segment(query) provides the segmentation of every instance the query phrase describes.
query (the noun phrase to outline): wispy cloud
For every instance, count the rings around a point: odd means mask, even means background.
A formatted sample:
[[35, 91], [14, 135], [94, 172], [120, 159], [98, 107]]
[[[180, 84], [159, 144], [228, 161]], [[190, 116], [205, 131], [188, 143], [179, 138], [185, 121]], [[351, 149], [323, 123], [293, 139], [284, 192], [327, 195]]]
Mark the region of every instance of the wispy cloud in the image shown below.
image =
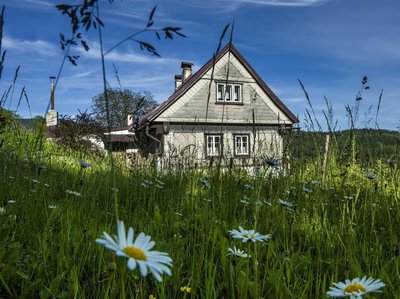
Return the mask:
[[18, 0], [14, 1], [8, 1], [7, 6], [16, 7], [26, 8], [33, 9], [53, 9], [55, 5], [54, 1], [48, 0]]
[[[260, 5], [277, 6], [308, 6], [319, 5], [325, 2], [326, 2], [330, 0], [238, 0], [235, 2], [237, 2], [241, 4], [256, 4]], [[219, 0], [222, 1], [228, 2], [227, 0]]]
[[30, 53], [37, 53], [43, 56], [51, 56], [53, 57], [59, 54], [59, 49], [53, 44], [47, 41], [43, 40], [27, 40], [15, 39], [4, 36], [3, 41], [3, 45], [5, 49], [10, 49], [23, 52]]
[[[178, 65], [180, 62], [180, 60], [173, 58], [156, 57], [151, 54], [141, 54], [135, 53], [135, 50], [128, 50], [127, 52], [123, 52], [116, 49], [106, 55], [106, 60], [114, 62], [122, 62], [144, 64], [161, 65], [170, 64], [174, 64]], [[91, 59], [100, 59], [100, 48], [98, 42], [90, 43], [91, 48], [87, 53], [83, 48], [78, 48], [78, 51], [82, 58]], [[137, 49], [139, 52], [139, 46]]]
[[213, 12], [219, 13], [229, 11], [235, 11], [243, 6], [249, 6], [251, 5], [256, 6], [295, 7], [300, 7], [313, 6], [320, 5], [327, 2], [332, 0], [234, 0], [236, 1], [228, 0], [212, 0], [206, 1], [188, 0], [183, 2], [179, 1], [179, 5], [183, 5], [191, 7], [199, 8], [204, 9], [217, 9]]

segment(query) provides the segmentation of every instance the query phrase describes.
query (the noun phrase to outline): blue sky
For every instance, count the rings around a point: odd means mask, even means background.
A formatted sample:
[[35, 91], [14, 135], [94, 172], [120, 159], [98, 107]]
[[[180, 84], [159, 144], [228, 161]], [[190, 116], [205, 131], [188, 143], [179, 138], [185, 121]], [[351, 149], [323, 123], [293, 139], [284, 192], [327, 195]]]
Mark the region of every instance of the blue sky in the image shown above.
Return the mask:
[[[153, 34], [142, 34], [140, 39], [150, 41], [161, 55], [160, 59], [143, 51], [134, 43], [126, 43], [106, 56], [107, 78], [111, 87], [118, 87], [113, 71], [113, 64], [118, 69], [122, 87], [137, 91], [149, 90], [160, 103], [173, 93], [174, 85], [174, 75], [180, 73], [180, 61], [190, 61], [194, 63], [194, 70], [198, 69], [213, 55], [223, 28], [234, 19], [235, 25], [233, 41], [236, 47], [277, 95], [301, 120], [301, 127], [305, 127], [304, 118], [307, 101], [297, 79], [302, 81], [309, 94], [319, 121], [326, 128], [322, 110], [326, 110], [324, 96], [332, 103], [335, 118], [339, 120], [337, 129], [348, 129], [345, 105], [353, 105], [364, 75], [368, 76], [370, 89], [363, 92], [358, 127], [374, 127], [379, 94], [383, 88], [382, 102], [378, 117], [379, 128], [396, 130], [400, 125], [400, 17], [400, 0], [188, 0], [117, 0], [111, 5], [105, 0], [101, 0], [101, 16], [106, 26], [103, 30], [104, 46], [106, 50], [128, 35], [142, 29], [152, 8], [157, 5], [154, 27], [179, 26], [187, 37], [158, 41]], [[54, 5], [63, 3], [79, 3], [71, 0], [1, 0], [0, 4], [6, 4], [4, 34], [2, 48], [7, 50], [5, 65], [0, 84], [1, 93], [7, 89], [13, 77], [16, 67], [20, 65], [18, 81], [11, 103], [7, 102], [5, 107], [15, 111], [21, 88], [25, 86], [32, 111], [23, 101], [16, 112], [23, 117], [45, 114], [48, 105], [50, 88], [49, 77], [57, 74], [62, 58], [62, 52], [59, 46], [59, 33], [69, 34], [68, 20], [55, 9]], [[84, 33], [91, 49], [88, 53], [77, 47], [73, 52], [81, 56], [76, 67], [66, 64], [61, 75], [56, 92], [56, 110], [61, 114], [73, 115], [90, 107], [92, 98], [102, 91], [101, 73], [97, 32]]]

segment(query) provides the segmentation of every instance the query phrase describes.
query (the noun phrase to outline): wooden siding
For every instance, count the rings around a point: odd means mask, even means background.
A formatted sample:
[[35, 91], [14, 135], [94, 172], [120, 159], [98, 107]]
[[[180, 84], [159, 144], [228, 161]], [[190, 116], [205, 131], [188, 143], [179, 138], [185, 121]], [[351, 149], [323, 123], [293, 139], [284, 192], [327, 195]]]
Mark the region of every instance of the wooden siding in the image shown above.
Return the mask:
[[[282, 153], [283, 145], [283, 141], [282, 136], [278, 134], [276, 128], [269, 126], [250, 126], [228, 125], [224, 126], [216, 125], [176, 124], [171, 124], [169, 134], [163, 136], [163, 155], [166, 159], [185, 158], [193, 159], [193, 162], [203, 162], [206, 160], [205, 147], [205, 134], [221, 134], [223, 142], [222, 149], [222, 156], [226, 159], [233, 158], [237, 165], [239, 160], [246, 160], [248, 164], [256, 158], [267, 156], [273, 156], [278, 157]], [[250, 138], [250, 151], [249, 156], [243, 157], [236, 157], [234, 154], [234, 134], [248, 134]]]
[[[247, 124], [255, 122], [261, 124], [292, 124], [288, 117], [284, 115], [251, 76], [235, 56], [227, 54], [216, 63], [213, 78], [211, 78], [211, 70], [206, 73], [199, 81], [167, 109], [154, 120], [156, 122], [192, 122], [196, 120], [204, 122], [206, 117], [207, 103], [209, 98], [207, 121], [211, 123], [222, 122], [230, 124], [237, 123]], [[215, 82], [227, 82], [238, 83], [242, 85], [242, 91], [243, 101], [241, 104], [233, 103], [225, 104], [216, 102], [216, 86]], [[254, 112], [254, 121], [253, 118], [253, 110]]]

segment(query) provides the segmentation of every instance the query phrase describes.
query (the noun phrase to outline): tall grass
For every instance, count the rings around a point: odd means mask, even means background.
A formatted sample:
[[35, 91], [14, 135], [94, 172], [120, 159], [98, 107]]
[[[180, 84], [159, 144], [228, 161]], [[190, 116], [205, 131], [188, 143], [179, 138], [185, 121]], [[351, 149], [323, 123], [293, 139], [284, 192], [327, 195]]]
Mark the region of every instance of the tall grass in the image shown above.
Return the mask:
[[[1, 137], [4, 141], [0, 153], [0, 190], [2, 211], [0, 237], [0, 297], [8, 298], [23, 297], [59, 298], [106, 297], [169, 298], [325, 298], [325, 294], [332, 282], [364, 275], [380, 278], [388, 285], [379, 298], [393, 298], [400, 294], [399, 259], [400, 250], [398, 228], [400, 219], [398, 201], [400, 195], [398, 165], [377, 162], [374, 169], [362, 169], [356, 165], [349, 170], [335, 163], [329, 163], [325, 181], [321, 177], [321, 161], [302, 165], [288, 176], [271, 175], [249, 176], [242, 172], [218, 172], [199, 170], [160, 173], [144, 169], [127, 168], [116, 162], [116, 191], [109, 173], [107, 159], [89, 157], [48, 144], [40, 157], [30, 149], [35, 137], [25, 132], [5, 131]], [[137, 232], [144, 232], [156, 240], [156, 250], [168, 252], [173, 260], [172, 277], [165, 277], [162, 284], [155, 283], [151, 277], [143, 278], [136, 272], [129, 272], [124, 261], [94, 242], [103, 231], [116, 232], [113, 198], [115, 192], [118, 197], [120, 218]], [[263, 243], [247, 244], [232, 238], [227, 232], [239, 226], [272, 235], [271, 241]], [[246, 259], [227, 255], [229, 246], [245, 250], [253, 257]], [[78, 160], [85, 160], [93, 165], [92, 169], [82, 170]], [[180, 291], [181, 286], [191, 286], [190, 294]], [[278, 199], [294, 204], [292, 208], [279, 203]]]

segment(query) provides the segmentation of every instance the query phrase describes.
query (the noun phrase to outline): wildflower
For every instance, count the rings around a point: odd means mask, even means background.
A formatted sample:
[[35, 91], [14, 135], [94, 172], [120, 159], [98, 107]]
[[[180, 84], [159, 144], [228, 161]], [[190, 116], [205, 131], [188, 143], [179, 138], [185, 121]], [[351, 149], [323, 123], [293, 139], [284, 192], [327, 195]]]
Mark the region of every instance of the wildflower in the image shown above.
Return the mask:
[[206, 202], [212, 202], [212, 200], [204, 197], [201, 199]]
[[239, 201], [245, 205], [248, 205], [249, 203], [249, 201], [247, 199], [249, 198], [245, 197], [241, 200]]
[[40, 182], [36, 179], [32, 179], [32, 183], [37, 184]]
[[356, 278], [350, 281], [351, 280], [346, 279], [345, 282], [333, 283], [334, 287], [330, 287], [330, 291], [327, 292], [327, 296], [332, 297], [345, 297], [349, 296], [352, 299], [362, 298], [366, 293], [375, 292], [382, 292], [378, 290], [386, 286], [380, 279], [366, 278], [366, 275], [362, 279]]
[[244, 186], [246, 190], [247, 189], [254, 190], [255, 189], [254, 186], [253, 186], [250, 184], [246, 183]]
[[303, 187], [302, 191], [303, 189], [303, 192], [307, 193], [311, 193], [311, 190], [305, 187]]
[[58, 206], [54, 205], [49, 205], [48, 208], [50, 209], [54, 209]]
[[272, 157], [266, 157], [262, 160], [264, 160], [264, 163], [273, 168], [277, 168], [279, 167], [279, 163], [278, 160]]
[[89, 163], [85, 162], [81, 160], [79, 161], [80, 163], [80, 165], [82, 169], [88, 168], [92, 168], [92, 165]]
[[155, 183], [156, 181], [159, 185], [163, 186], [166, 184], [160, 180], [156, 179], [155, 178]]
[[4, 215], [6, 213], [6, 209], [4, 207], [0, 207], [0, 215]]
[[256, 201], [255, 204], [255, 205], [260, 206], [264, 205], [264, 202], [260, 201]]
[[188, 286], [184, 286], [180, 288], [180, 291], [186, 293], [190, 293], [191, 292], [191, 288]]
[[182, 217], [183, 217], [183, 213], [178, 211], [179, 212], [175, 212], [176, 215]]
[[247, 258], [252, 256], [249, 255], [244, 251], [240, 249], [238, 249], [235, 247], [234, 246], [232, 250], [232, 248], [228, 248], [229, 253], [227, 254], [228, 256], [231, 255], [237, 256], [243, 258]]
[[9, 204], [13, 204], [17, 202], [15, 201], [17, 200], [12, 199], [8, 200], [8, 202]]
[[14, 180], [15, 180], [15, 177], [13, 176], [9, 176], [9, 179]]
[[42, 185], [46, 186], [45, 187], [49, 188], [50, 186], [50, 185], [46, 183]]
[[377, 179], [377, 175], [373, 173], [367, 173], [366, 172], [365, 177], [370, 180], [375, 180]]
[[82, 197], [81, 193], [80, 193], [76, 191], [68, 190], [64, 191], [69, 194], [70, 194], [74, 195], [78, 197]]
[[117, 188], [113, 188], [115, 187], [111, 188], [112, 192], [116, 192], [115, 193], [119, 191], [119, 189]]
[[280, 199], [278, 199], [277, 202], [281, 205], [289, 209], [291, 209], [295, 206], [293, 204], [287, 201]]
[[155, 243], [150, 237], [141, 232], [133, 242], [134, 234], [132, 227], [128, 228], [128, 234], [125, 233], [125, 226], [123, 221], [117, 221], [118, 229], [118, 238], [116, 235], [112, 237], [104, 231], [101, 239], [96, 239], [96, 242], [104, 246], [108, 249], [113, 250], [117, 256], [122, 256], [128, 258], [127, 268], [132, 271], [137, 267], [139, 268], [141, 276], [144, 277], [148, 274], [149, 270], [158, 282], [162, 281], [161, 275], [164, 273], [171, 275], [170, 267], [172, 266], [172, 260], [167, 253], [155, 251], [149, 251], [154, 247]]
[[200, 178], [200, 182], [203, 186], [207, 187], [210, 187], [208, 180], [205, 178], [201, 179]]
[[229, 231], [232, 237], [235, 238], [242, 239], [242, 242], [245, 242], [252, 241], [253, 243], [267, 241], [271, 238], [271, 235], [270, 234], [266, 235], [262, 235], [254, 230], [245, 230], [241, 227], [239, 225], [239, 230], [241, 231], [233, 230]]

